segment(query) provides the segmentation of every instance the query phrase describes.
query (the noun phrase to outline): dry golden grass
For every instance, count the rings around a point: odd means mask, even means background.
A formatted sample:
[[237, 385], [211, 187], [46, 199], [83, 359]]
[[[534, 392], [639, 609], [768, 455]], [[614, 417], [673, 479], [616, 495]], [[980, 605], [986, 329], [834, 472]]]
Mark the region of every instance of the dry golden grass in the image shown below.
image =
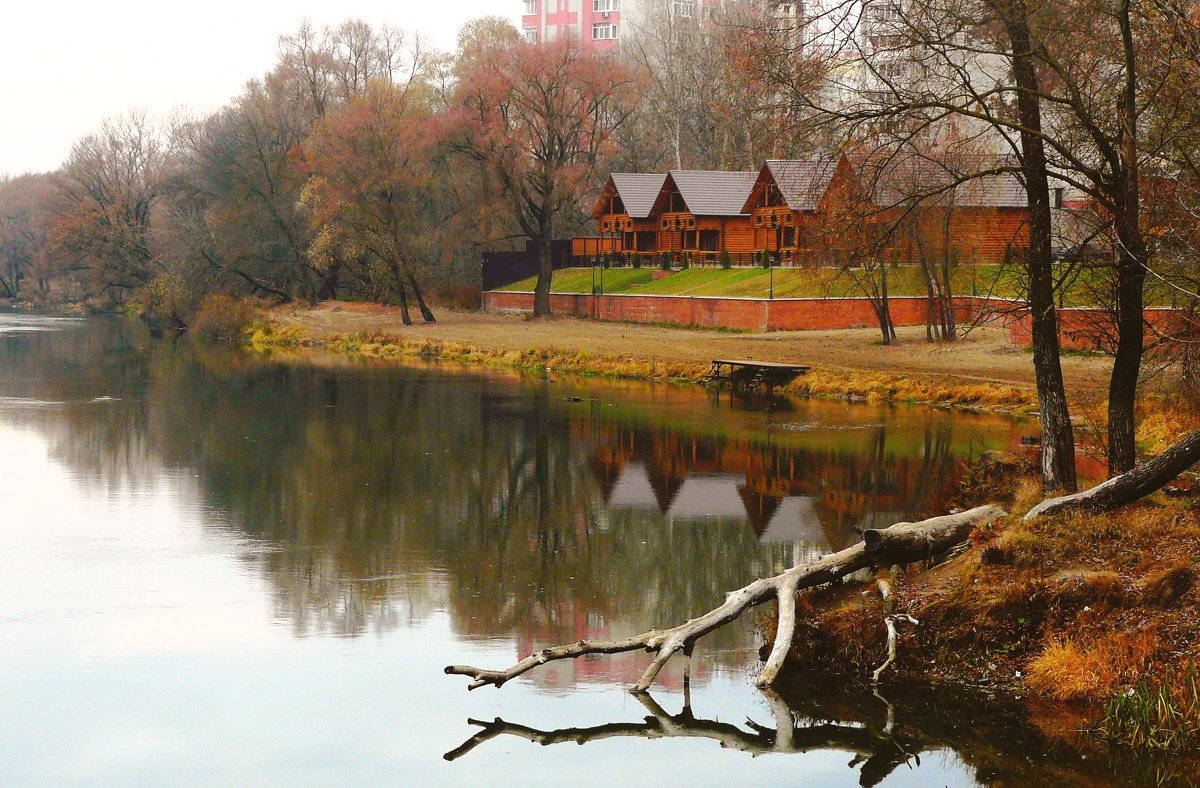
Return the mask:
[[1029, 666], [1028, 683], [1030, 687], [1044, 695], [1059, 701], [1093, 700], [1109, 696], [1140, 679], [1146, 672], [1162, 645], [1154, 631], [1138, 631], [1129, 633], [1115, 632], [1085, 643], [1065, 636], [1051, 640]]

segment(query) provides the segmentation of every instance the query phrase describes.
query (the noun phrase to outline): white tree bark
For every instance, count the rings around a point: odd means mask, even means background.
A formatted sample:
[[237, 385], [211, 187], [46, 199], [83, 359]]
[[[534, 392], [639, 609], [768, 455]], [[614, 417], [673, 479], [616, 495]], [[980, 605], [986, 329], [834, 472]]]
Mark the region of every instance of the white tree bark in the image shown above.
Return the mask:
[[772, 651], [756, 682], [762, 688], [774, 682], [787, 656], [795, 626], [795, 595], [799, 590], [831, 582], [876, 563], [887, 565], [932, 559], [965, 540], [975, 527], [1005, 516], [1005, 512], [996, 506], [983, 506], [960, 513], [933, 518], [916, 523], [898, 523], [883, 529], [871, 529], [864, 532], [864, 541], [811, 563], [795, 566], [776, 576], [759, 579], [728, 594], [724, 603], [700, 616], [669, 629], [656, 629], [624, 639], [605, 641], [580, 641], [538, 651], [503, 670], [491, 670], [462, 665], [447, 666], [444, 673], [471, 677], [470, 690], [489, 685], [498, 687], [529, 670], [555, 660], [576, 658], [585, 654], [610, 654], [641, 650], [653, 653], [654, 657], [631, 691], [642, 692], [649, 688], [666, 662], [678, 651], [689, 649], [702, 636], [736, 619], [747, 610], [772, 599], [779, 600], [779, 621]]

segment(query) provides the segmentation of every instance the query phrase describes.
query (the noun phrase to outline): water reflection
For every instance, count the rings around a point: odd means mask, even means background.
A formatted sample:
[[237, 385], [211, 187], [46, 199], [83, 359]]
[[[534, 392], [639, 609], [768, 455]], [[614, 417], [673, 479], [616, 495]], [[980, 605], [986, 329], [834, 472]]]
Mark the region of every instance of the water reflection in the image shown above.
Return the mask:
[[[439, 668], [450, 662], [503, 666], [543, 645], [583, 638], [616, 638], [686, 618], [752, 578], [852, 541], [857, 528], [942, 511], [955, 494], [961, 458], [1017, 442], [1024, 428], [1007, 419], [833, 403], [748, 408], [689, 388], [543, 380], [448, 369], [378, 367], [330, 359], [314, 363], [252, 360], [226, 349], [151, 338], [135, 323], [23, 319], [22, 328], [0, 335], [0, 471], [9, 483], [0, 528], [0, 697], [0, 762], [16, 764], [18, 782], [167, 782], [185, 762], [196, 775], [223, 763], [229, 781], [278, 782], [282, 762], [325, 767], [297, 781], [330, 782], [369, 772], [385, 783], [406, 767], [435, 782], [558, 781], [565, 772], [605, 779], [603, 747], [512, 752], [494, 739], [622, 741], [621, 762], [706, 784], [748, 781], [745, 763], [726, 763], [710, 738], [745, 752], [803, 752], [805, 775], [896, 782], [920, 766], [910, 783], [1023, 782], [1103, 772], [1035, 732], [1012, 711], [979, 698], [887, 691], [893, 709], [868, 693], [816, 678], [752, 711], [750, 625], [721, 629], [701, 641], [692, 660], [690, 700], [679, 661], [670, 662], [642, 719], [629, 720], [624, 692], [646, 666], [641, 653], [557, 662], [490, 695], [468, 694]], [[471, 756], [441, 761], [463, 718], [500, 715], [520, 721], [481, 723]], [[1096, 759], [1136, 783], [1161, 764]], [[642, 750], [632, 743], [645, 737], [693, 739], [696, 749]], [[775, 767], [756, 758], [755, 781], [794, 780], [794, 766]], [[394, 750], [376, 745], [398, 728]], [[681, 694], [684, 711], [667, 713]]]
[[741, 725], [696, 713], [686, 692], [679, 713], [671, 714], [648, 692], [634, 695], [647, 714], [640, 720], [612, 722], [588, 726], [541, 729], [497, 718], [490, 721], [467, 719], [467, 724], [479, 730], [443, 756], [449, 762], [468, 756], [488, 759], [487, 747], [474, 752], [494, 739], [511, 736], [544, 746], [563, 744], [586, 745], [611, 739], [706, 740], [726, 750], [755, 757], [765, 755], [790, 756], [837, 751], [851, 755], [846, 765], [862, 787], [880, 785], [900, 771], [921, 769], [923, 758], [940, 760], [944, 772], [972, 774], [978, 785], [1193, 785], [1200, 760], [1168, 756], [1134, 757], [1130, 752], [1105, 747], [1082, 737], [1066, 738], [1052, 727], [1063, 723], [1051, 713], [1048, 731], [1032, 722], [1025, 706], [967, 689], [910, 685], [871, 690], [848, 676], [809, 674], [794, 678], [777, 689], [759, 690], [767, 717], [761, 722], [749, 716]]
[[[219, 513], [210, 524], [262, 544], [240, 559], [269, 581], [275, 613], [299, 635], [357, 635], [411, 625], [444, 608], [464, 638], [512, 638], [522, 654], [550, 641], [619, 636], [685, 618], [756, 575], [853, 542], [856, 529], [939, 510], [953, 488], [962, 456], [1013, 441], [1013, 423], [999, 418], [947, 417], [909, 410], [801, 402], [790, 409], [748, 410], [686, 388], [561, 383], [330, 362], [325, 365], [260, 362], [222, 348], [150, 339], [138, 326], [114, 320], [0, 343], [4, 379], [0, 415], [45, 434], [55, 459], [73, 469], [82, 483], [107, 490], [154, 487], [167, 470], [193, 477], [203, 505]], [[550, 688], [585, 681], [625, 681], [643, 668], [637, 656], [560, 666], [535, 678]], [[744, 664], [744, 631], [715, 633], [696, 673]], [[21, 396], [53, 407], [11, 405]]]

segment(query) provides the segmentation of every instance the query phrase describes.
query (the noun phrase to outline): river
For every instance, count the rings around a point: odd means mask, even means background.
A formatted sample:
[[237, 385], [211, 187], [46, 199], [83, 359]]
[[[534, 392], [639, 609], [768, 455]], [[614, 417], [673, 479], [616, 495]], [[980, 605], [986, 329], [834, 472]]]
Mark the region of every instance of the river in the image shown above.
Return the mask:
[[588, 637], [617, 637], [688, 618], [754, 577], [854, 542], [857, 528], [941, 512], [955, 496], [960, 461], [988, 449], [1014, 447], [1032, 426], [999, 416], [950, 414], [929, 409], [809, 401], [739, 402], [692, 387], [556, 379], [451, 367], [374, 365], [337, 359], [252, 359], [226, 348], [151, 337], [136, 323], [0, 314], [0, 784], [6, 785], [659, 784], [957, 785], [1124, 781], [1172, 776], [1159, 764], [1073, 750], [1043, 735], [1020, 705], [975, 692], [871, 691], [824, 677], [794, 676], [775, 694], [753, 688], [758, 640], [751, 621], [712, 634], [697, 647], [687, 694], [676, 659], [647, 698], [625, 692], [646, 663], [640, 653], [556, 663], [504, 686], [467, 692], [467, 680], [441, 672], [451, 662], [501, 668], [538, 647]]

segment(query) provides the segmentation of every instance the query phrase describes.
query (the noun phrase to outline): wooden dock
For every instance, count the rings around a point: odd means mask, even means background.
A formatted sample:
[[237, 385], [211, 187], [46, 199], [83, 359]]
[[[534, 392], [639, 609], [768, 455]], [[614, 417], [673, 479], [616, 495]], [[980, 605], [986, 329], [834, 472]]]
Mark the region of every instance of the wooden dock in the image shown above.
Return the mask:
[[733, 391], [761, 392], [784, 386], [799, 376], [807, 373], [811, 369], [807, 365], [749, 360], [716, 359], [712, 361], [712, 367], [701, 382], [706, 385], [717, 385], [728, 384]]

